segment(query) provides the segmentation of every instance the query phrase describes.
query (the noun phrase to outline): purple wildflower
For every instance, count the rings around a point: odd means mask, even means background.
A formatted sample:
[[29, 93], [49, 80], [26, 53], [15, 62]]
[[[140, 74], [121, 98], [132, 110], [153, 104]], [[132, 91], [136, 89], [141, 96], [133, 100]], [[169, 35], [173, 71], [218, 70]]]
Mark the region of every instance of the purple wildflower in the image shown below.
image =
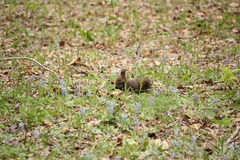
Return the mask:
[[159, 90], [154, 90], [154, 94], [155, 96], [159, 96], [162, 92], [164, 90], [161, 89]]
[[66, 96], [67, 94], [67, 92], [66, 87], [62, 87], [60, 91], [62, 96]]
[[113, 102], [107, 102], [108, 106], [108, 108], [110, 115], [112, 115], [114, 111], [114, 108], [116, 104]]
[[24, 129], [25, 124], [22, 122], [20, 124], [19, 122], [19, 127], [21, 130], [25, 130]]
[[196, 154], [200, 154], [200, 147], [196, 147]]
[[192, 100], [196, 102], [198, 100], [199, 96], [198, 95], [194, 95], [192, 99], [194, 99]]
[[74, 94], [78, 97], [80, 97], [80, 90], [81, 92], [80, 86], [77, 86], [74, 90]]
[[141, 104], [140, 103], [136, 103], [135, 108], [136, 111], [138, 111], [141, 106]]
[[121, 157], [122, 156], [117, 156], [116, 155], [115, 160], [122, 160]]
[[220, 127], [220, 132], [224, 132], [224, 127]]
[[40, 79], [39, 82], [39, 87], [45, 87], [46, 83], [47, 82], [42, 79]]
[[118, 79], [120, 76], [120, 71], [116, 71], [116, 75]]
[[138, 119], [135, 119], [134, 122], [136, 130], [139, 126], [140, 124], [140, 123]]
[[78, 113], [79, 116], [86, 115], [86, 110], [83, 108], [82, 107]]
[[36, 139], [40, 136], [41, 133], [39, 131], [35, 130], [34, 130], [33, 134]]
[[27, 79], [27, 84], [30, 84], [36, 80], [35, 76], [32, 76]]
[[167, 116], [171, 115], [170, 114], [170, 111], [166, 111], [165, 114]]
[[61, 80], [60, 83], [61, 86], [65, 86], [65, 81]]
[[236, 94], [237, 98], [240, 94], [239, 90]]
[[228, 160], [228, 156], [226, 155], [224, 155], [223, 160]]
[[139, 114], [139, 109], [141, 106], [141, 104], [140, 103], [136, 103], [135, 107], [136, 115], [135, 113], [136, 117], [138, 117], [140, 113]]
[[13, 133], [15, 131], [16, 127], [16, 125], [12, 125], [11, 128], [11, 133]]
[[17, 141], [12, 141], [12, 144], [15, 146], [18, 144]]
[[214, 101], [211, 102], [211, 104], [213, 104], [218, 102], [218, 99], [216, 98], [212, 100]]
[[173, 147], [178, 146], [179, 146], [179, 143], [177, 141], [173, 140], [172, 142], [172, 146], [175, 146]]
[[122, 123], [125, 122], [125, 121], [127, 117], [128, 116], [124, 114], [122, 115], [121, 116], [121, 121]]
[[169, 154], [173, 157], [175, 157], [176, 154], [173, 152], [172, 152]]
[[195, 144], [197, 140], [197, 137], [196, 136], [192, 136], [192, 144]]
[[180, 119], [179, 122], [180, 125], [184, 124], [182, 123], [182, 119]]
[[153, 101], [153, 96], [150, 96], [149, 99], [148, 105], [151, 105]]
[[225, 62], [228, 66], [230, 63], [230, 58], [228, 56], [225, 61]]
[[18, 110], [20, 103], [17, 103], [15, 106], [16, 110], [17, 108]]
[[89, 88], [88, 91], [86, 94], [89, 98], [90, 97], [92, 96], [92, 92]]
[[177, 130], [174, 131], [174, 136], [176, 136], [176, 138], [179, 134]]
[[172, 86], [169, 86], [168, 89], [170, 92], [174, 93], [178, 92], [178, 89], [176, 89]]

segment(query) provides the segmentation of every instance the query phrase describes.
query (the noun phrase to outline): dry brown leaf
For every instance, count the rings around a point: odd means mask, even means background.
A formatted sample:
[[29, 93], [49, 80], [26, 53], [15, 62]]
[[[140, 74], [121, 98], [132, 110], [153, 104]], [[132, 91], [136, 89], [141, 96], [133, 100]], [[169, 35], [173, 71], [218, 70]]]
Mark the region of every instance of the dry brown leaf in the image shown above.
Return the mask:
[[77, 65], [81, 65], [82, 61], [81, 63], [81, 59], [82, 58], [78, 57], [76, 58], [66, 65], [68, 65], [68, 66], [72, 65], [76, 66]]
[[239, 6], [239, 3], [233, 2], [232, 2], [228, 5], [231, 7], [235, 8]]

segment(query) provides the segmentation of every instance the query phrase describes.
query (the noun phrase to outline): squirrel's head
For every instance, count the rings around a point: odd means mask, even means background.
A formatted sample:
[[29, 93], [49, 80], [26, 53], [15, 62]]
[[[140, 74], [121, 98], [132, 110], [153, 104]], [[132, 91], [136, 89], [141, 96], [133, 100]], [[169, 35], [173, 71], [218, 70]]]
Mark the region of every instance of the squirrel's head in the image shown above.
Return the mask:
[[125, 84], [127, 82], [125, 74], [127, 70], [125, 69], [124, 68], [121, 72], [121, 74], [119, 78], [117, 79], [115, 84], [116, 84], [115, 88], [117, 89], [124, 90]]

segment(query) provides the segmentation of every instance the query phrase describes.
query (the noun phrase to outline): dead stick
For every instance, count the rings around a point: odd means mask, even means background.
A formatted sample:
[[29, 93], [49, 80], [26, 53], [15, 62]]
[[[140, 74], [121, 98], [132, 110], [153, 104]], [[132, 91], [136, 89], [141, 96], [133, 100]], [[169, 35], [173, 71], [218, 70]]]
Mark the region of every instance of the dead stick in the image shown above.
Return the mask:
[[42, 64], [35, 60], [31, 58], [25, 57], [8, 57], [10, 58], [6, 58], [0, 59], [0, 61], [6, 61], [11, 60], [24, 59], [22, 60], [26, 59], [24, 60], [29, 60], [34, 62], [45, 70], [49, 71], [50, 72], [55, 75], [60, 84], [61, 84], [61, 80], [57, 74], [52, 70], [42, 65]]
[[140, 51], [141, 46], [143, 43], [144, 42], [140, 42], [135, 53], [137, 53], [135, 54], [140, 56], [139, 49]]
[[225, 144], [226, 146], [227, 144], [227, 146], [231, 144], [234, 140], [239, 138], [238, 133], [239, 135], [240, 126], [237, 126], [235, 131], [227, 140]]

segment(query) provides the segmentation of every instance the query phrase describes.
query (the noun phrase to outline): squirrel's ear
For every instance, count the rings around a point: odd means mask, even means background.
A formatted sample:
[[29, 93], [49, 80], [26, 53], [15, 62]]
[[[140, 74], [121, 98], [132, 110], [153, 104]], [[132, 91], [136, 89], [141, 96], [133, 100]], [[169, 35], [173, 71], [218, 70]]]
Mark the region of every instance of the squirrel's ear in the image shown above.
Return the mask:
[[121, 77], [124, 78], [125, 78], [125, 74], [127, 70], [125, 69], [124, 68], [121, 72]]

